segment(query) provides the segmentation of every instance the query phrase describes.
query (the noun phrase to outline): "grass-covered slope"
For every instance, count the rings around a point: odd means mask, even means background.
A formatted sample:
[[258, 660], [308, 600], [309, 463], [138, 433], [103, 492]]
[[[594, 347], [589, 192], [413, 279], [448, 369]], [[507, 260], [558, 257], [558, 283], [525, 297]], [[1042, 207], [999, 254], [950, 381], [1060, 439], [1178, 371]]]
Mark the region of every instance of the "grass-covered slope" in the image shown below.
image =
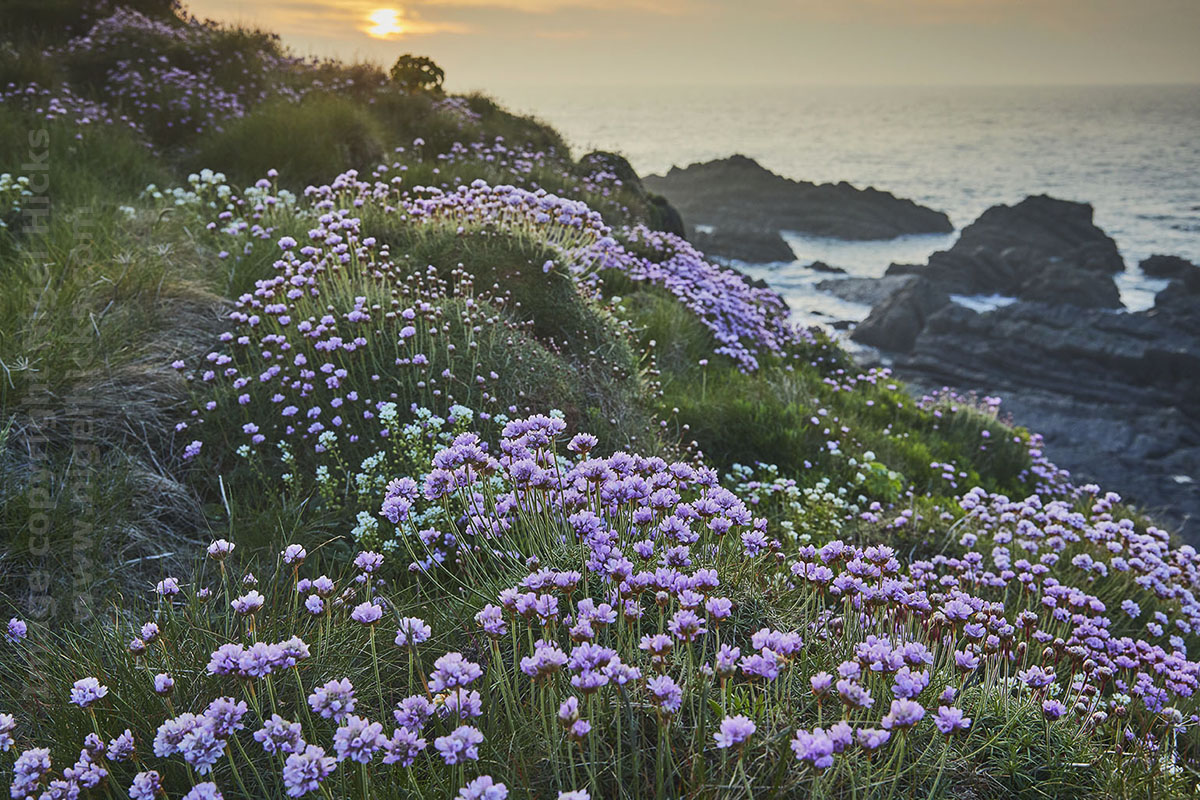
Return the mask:
[[182, 19], [160, 2], [113, 10], [55, 1], [6, 15], [0, 69], [0, 604], [13, 620], [0, 644], [0, 779], [14, 797], [550, 797], [1188, 797], [1196, 791], [1196, 554], [1095, 486], [1077, 487], [1040, 454], [1038, 437], [1006, 423], [992, 398], [912, 397], [884, 370], [861, 371], [823, 332], [793, 329], [779, 296], [713, 264], [671, 231], [673, 214], [611, 153], [574, 158], [556, 132], [484, 99], [406, 92], [373, 66], [297, 61], [267, 34]]

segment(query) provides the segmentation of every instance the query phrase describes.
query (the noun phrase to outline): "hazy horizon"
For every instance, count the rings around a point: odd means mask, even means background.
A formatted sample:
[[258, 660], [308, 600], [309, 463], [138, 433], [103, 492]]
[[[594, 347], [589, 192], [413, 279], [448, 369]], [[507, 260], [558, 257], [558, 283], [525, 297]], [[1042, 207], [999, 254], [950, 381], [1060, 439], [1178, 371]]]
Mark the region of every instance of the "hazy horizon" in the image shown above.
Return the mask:
[[459, 91], [546, 86], [602, 87], [636, 84], [662, 86], [1034, 86], [1191, 85], [1200, 83], [1199, 3], [1188, 0], [836, 0], [744, 0], [399, 0], [190, 0], [187, 8], [198, 16], [259, 26], [277, 32], [296, 53], [389, 63], [406, 51], [430, 56], [446, 70], [448, 89]]

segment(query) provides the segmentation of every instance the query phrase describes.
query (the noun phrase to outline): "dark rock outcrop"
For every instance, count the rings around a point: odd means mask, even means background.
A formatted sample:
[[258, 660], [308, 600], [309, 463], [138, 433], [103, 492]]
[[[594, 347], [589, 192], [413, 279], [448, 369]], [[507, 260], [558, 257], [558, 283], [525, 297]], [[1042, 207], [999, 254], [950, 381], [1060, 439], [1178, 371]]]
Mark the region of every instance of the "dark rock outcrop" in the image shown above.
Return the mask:
[[625, 157], [608, 151], [591, 151], [580, 158], [579, 165], [587, 172], [602, 170], [613, 173], [623, 186], [646, 203], [650, 226], [655, 230], [686, 236], [683, 220], [678, 210], [674, 208], [666, 198], [648, 191], [642, 180]]
[[1020, 287], [1019, 296], [1027, 300], [1087, 308], [1120, 308], [1122, 305], [1118, 288], [1111, 278], [1103, 277], [1098, 280], [1096, 274], [1059, 262], [1052, 262]]
[[721, 226], [710, 232], [696, 232], [692, 234], [691, 241], [696, 247], [708, 255], [726, 259], [735, 259], [752, 263], [790, 262], [795, 260], [795, 254], [777, 230], [734, 226]]
[[929, 304], [953, 294], [1000, 294], [1039, 302], [1083, 308], [1121, 308], [1119, 292], [1111, 275], [1125, 268], [1114, 241], [1094, 224], [1091, 205], [1032, 195], [1014, 206], [992, 206], [964, 230], [950, 250], [933, 253], [925, 265], [893, 264], [886, 270], [886, 277], [919, 276], [928, 288], [891, 296], [854, 330], [853, 338], [865, 344], [906, 353], [916, 338], [905, 333], [915, 321], [923, 324], [937, 308]]
[[1060, 200], [1043, 195], [1031, 196], [1013, 206], [1000, 205], [990, 208], [964, 230], [951, 249], [934, 253], [925, 266], [891, 265], [886, 274], [920, 274], [953, 294], [1001, 294], [1025, 299], [1090, 307], [1120, 308], [1119, 294], [1110, 275], [1125, 269], [1115, 242], [1093, 223], [1093, 208], [1087, 204]]
[[847, 183], [821, 184], [790, 180], [770, 172], [748, 157], [735, 155], [729, 158], [691, 165], [685, 169], [674, 167], [664, 176], [646, 176], [642, 182], [650, 190], [663, 195], [681, 212], [690, 229], [696, 225], [733, 226], [786, 230], [853, 240], [889, 239], [903, 234], [951, 232], [953, 227], [945, 214], [873, 188], [859, 189]]
[[677, 209], [672, 206], [667, 199], [658, 194], [648, 193], [647, 198], [649, 202], [650, 222], [651, 229], [675, 234], [686, 239], [686, 230], [682, 217]]
[[[1200, 509], [1200, 270], [1182, 259], [1159, 256], [1142, 263], [1143, 271], [1172, 279], [1149, 311], [1121, 314], [1118, 290], [1111, 276], [1124, 267], [1114, 242], [1092, 223], [1092, 207], [1042, 196], [990, 209], [965, 230], [952, 249], [934, 254], [926, 265], [891, 265], [884, 281], [908, 281], [874, 306], [871, 315], [852, 332], [855, 340], [893, 352], [895, 371], [913, 385], [927, 389], [943, 386], [1004, 397], [1004, 407], [1020, 423], [1044, 435], [1047, 456], [1073, 472], [1077, 483], [1096, 481], [1178, 527], [1185, 539], [1200, 544]], [[949, 294], [994, 294], [1020, 297], [1016, 303], [982, 314], [950, 301]]]
[[605, 170], [613, 173], [625, 186], [640, 190], [644, 188], [641, 180], [636, 171], [624, 156], [608, 151], [590, 151], [580, 158], [580, 165], [590, 170]]
[[1111, 402], [1118, 398], [1148, 405], [1177, 406], [1200, 421], [1200, 337], [1180, 329], [1162, 314], [1122, 313], [1025, 302], [1020, 302], [982, 314], [952, 303], [931, 316], [908, 356], [901, 357], [897, 363], [943, 379], [954, 376], [976, 380], [990, 379], [1016, 386], [1034, 387], [1097, 402]]
[[1147, 313], [1180, 330], [1193, 334], [1200, 335], [1200, 268], [1192, 273], [1186, 273], [1184, 277], [1173, 281], [1156, 295], [1154, 307]]
[[846, 270], [842, 268], [829, 265], [823, 261], [817, 260], [807, 266], [808, 269], [818, 272], [833, 274], [845, 274]]
[[854, 329], [852, 338], [858, 342], [893, 352], [906, 352], [912, 349], [917, 337], [935, 312], [951, 303], [949, 296], [932, 282], [924, 278], [916, 278], [875, 306], [869, 316]]

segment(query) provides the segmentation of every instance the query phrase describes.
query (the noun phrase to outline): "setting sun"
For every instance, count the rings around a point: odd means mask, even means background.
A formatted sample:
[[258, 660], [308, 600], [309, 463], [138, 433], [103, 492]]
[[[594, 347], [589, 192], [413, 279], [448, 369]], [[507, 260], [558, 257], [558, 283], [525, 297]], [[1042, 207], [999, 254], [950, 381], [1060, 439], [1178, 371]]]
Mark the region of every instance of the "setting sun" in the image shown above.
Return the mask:
[[382, 8], [372, 11], [366, 19], [373, 25], [365, 31], [368, 35], [375, 38], [386, 39], [404, 33], [404, 28], [401, 23], [401, 12], [393, 8]]

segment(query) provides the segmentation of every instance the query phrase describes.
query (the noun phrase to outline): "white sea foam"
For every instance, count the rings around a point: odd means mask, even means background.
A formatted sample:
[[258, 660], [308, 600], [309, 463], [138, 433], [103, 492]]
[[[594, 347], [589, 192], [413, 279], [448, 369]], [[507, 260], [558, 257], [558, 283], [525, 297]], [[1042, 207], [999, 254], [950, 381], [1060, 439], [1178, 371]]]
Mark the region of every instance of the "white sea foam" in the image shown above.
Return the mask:
[[1016, 302], [1017, 298], [998, 294], [982, 295], [965, 295], [951, 294], [950, 298], [952, 302], [970, 309], [979, 313], [984, 313], [998, 309]]

